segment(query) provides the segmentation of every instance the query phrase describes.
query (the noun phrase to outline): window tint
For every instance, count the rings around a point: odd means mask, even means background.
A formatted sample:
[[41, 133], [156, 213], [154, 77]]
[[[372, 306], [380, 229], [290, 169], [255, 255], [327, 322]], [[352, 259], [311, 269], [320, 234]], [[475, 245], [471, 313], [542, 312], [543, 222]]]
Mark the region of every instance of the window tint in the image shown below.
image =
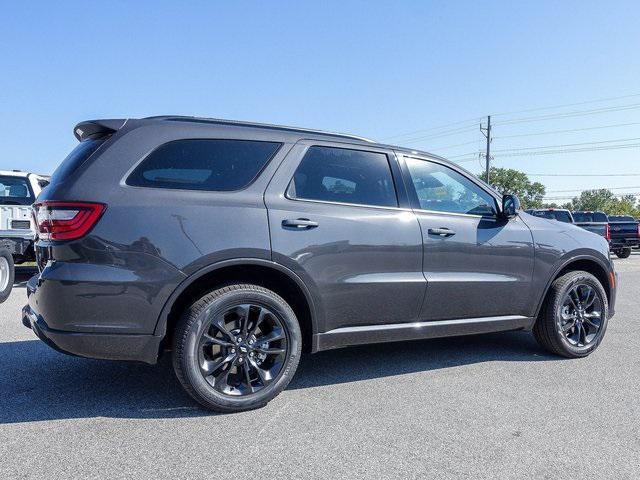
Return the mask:
[[635, 222], [634, 218], [630, 216], [609, 216], [608, 218], [610, 222]]
[[496, 213], [495, 200], [491, 195], [461, 174], [441, 164], [418, 159], [405, 157], [405, 158], [421, 209], [435, 211], [481, 215], [492, 215]]
[[288, 189], [287, 194], [290, 198], [305, 199], [378, 206], [397, 207], [398, 203], [388, 160], [385, 154], [329, 147], [314, 146], [309, 148], [306, 154], [298, 167]]
[[69, 154], [57, 168], [52, 175], [50, 181], [55, 184], [64, 181], [77, 170], [78, 167], [84, 163], [104, 142], [109, 136], [85, 140], [79, 143]]
[[34, 198], [26, 178], [10, 176], [0, 176], [0, 204], [7, 205], [29, 205], [34, 202]]
[[575, 222], [582, 223], [607, 223], [608, 219], [606, 215], [602, 212], [572, 212], [573, 217]]
[[532, 211], [532, 215], [545, 218], [560, 221], [566, 223], [572, 223], [572, 219], [568, 211], [546, 210]]
[[127, 185], [160, 188], [217, 191], [230, 191], [244, 188], [253, 180], [282, 145], [278, 143], [257, 141], [188, 139], [169, 142], [157, 148], [135, 169], [127, 180]]

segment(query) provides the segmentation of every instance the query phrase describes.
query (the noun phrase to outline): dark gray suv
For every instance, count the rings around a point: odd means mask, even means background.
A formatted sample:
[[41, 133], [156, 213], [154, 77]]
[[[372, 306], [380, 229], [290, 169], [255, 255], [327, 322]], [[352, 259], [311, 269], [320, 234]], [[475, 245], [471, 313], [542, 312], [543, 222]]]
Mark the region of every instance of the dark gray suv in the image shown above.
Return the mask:
[[73, 130], [80, 143], [60, 165], [34, 208], [39, 231], [37, 254], [39, 273], [28, 282], [28, 301], [22, 321], [50, 346], [67, 353], [94, 358], [155, 362], [164, 351], [171, 351], [176, 374], [187, 391], [202, 405], [220, 411], [236, 411], [263, 406], [285, 388], [295, 373], [302, 349], [314, 352], [357, 344], [531, 329], [539, 343], [550, 352], [567, 357], [585, 357], [599, 346], [614, 310], [616, 279], [605, 239], [577, 227], [532, 216], [521, 211], [516, 197], [500, 195], [460, 167], [427, 153], [379, 144], [358, 137], [302, 129], [200, 118], [167, 116], [142, 119], [85, 121]]

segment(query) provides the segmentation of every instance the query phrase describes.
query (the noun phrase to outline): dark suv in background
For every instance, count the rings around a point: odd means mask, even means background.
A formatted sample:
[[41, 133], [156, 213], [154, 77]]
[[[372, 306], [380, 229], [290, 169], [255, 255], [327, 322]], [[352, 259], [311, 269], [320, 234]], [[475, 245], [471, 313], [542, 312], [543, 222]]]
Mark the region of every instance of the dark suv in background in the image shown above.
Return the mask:
[[617, 284], [606, 241], [575, 226], [532, 216], [520, 211], [517, 197], [501, 196], [461, 167], [427, 153], [374, 143], [358, 137], [293, 128], [186, 117], [157, 117], [144, 119], [87, 121], [74, 127], [79, 144], [57, 169], [35, 207], [39, 234], [36, 251], [39, 273], [28, 282], [28, 304], [23, 311], [23, 323], [54, 348], [84, 357], [155, 362], [162, 353], [171, 350], [175, 371], [184, 388], [204, 406], [221, 411], [236, 411], [264, 405], [286, 387], [296, 370], [302, 348], [314, 352], [358, 344], [515, 330], [531, 330], [546, 350], [567, 357], [584, 357], [597, 348], [613, 315]]

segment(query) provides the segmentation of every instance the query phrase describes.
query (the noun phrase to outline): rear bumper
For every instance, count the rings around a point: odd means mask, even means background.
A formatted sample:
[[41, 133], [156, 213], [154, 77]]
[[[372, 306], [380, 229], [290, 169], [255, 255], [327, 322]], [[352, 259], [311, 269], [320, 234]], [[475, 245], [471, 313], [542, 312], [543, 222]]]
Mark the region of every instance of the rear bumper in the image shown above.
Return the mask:
[[626, 247], [630, 248], [632, 247], [636, 247], [640, 245], [640, 238], [612, 238], [610, 241], [610, 248], [613, 250]]
[[[9, 249], [12, 255], [25, 255], [28, 251], [33, 253], [33, 240], [11, 236], [7, 236], [5, 232], [0, 232], [0, 243]], [[32, 253], [31, 257], [35, 257]]]
[[34, 310], [33, 305], [34, 296], [37, 295], [37, 275], [28, 281], [27, 290], [29, 302], [22, 310], [22, 322], [25, 327], [32, 329], [41, 340], [51, 347], [63, 353], [82, 357], [111, 360], [139, 361], [152, 364], [157, 362], [160, 345], [162, 337], [143, 334], [123, 334], [63, 331], [50, 328], [43, 317]]

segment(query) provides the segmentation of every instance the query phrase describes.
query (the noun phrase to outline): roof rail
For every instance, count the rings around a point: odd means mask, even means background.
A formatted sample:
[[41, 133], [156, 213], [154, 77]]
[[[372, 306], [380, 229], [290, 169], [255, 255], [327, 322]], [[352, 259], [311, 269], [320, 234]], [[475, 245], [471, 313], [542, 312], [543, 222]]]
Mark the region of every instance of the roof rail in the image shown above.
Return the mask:
[[370, 143], [377, 143], [372, 140], [367, 138], [355, 135], [338, 133], [319, 130], [270, 124], [242, 121], [222, 119], [197, 117], [191, 116], [168, 115], [162, 116], [153, 116], [143, 118], [149, 120], [157, 120], [176, 121], [198, 123], [205, 123], [222, 125], [239, 126], [254, 127], [303, 133], [307, 133], [340, 137], [352, 139]]

